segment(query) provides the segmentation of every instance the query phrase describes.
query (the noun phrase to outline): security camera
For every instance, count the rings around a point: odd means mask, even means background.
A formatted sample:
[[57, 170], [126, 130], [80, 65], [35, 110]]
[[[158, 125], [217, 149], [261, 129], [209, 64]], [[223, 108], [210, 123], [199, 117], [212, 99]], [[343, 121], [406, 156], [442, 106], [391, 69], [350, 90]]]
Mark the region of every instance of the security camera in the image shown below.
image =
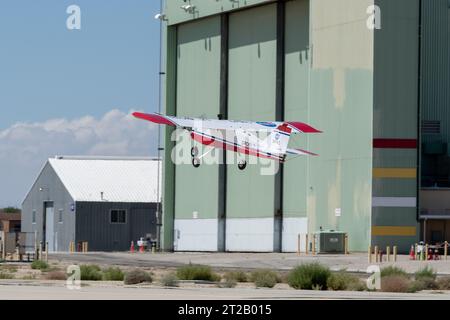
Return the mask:
[[187, 12], [191, 13], [195, 10], [195, 6], [193, 5], [184, 5], [180, 7]]
[[157, 20], [160, 20], [165, 21], [166, 19], [166, 15], [161, 13], [157, 14], [156, 14], [154, 18]]

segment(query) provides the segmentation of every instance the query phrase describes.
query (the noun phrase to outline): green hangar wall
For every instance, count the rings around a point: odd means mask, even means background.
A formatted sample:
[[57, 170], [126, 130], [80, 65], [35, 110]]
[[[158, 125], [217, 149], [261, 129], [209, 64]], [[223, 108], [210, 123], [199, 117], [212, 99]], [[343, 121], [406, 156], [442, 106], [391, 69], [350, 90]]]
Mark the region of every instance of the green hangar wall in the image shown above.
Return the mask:
[[[170, 115], [215, 118], [266, 121], [298, 120], [308, 123], [324, 131], [321, 135], [298, 135], [291, 139], [291, 145], [318, 153], [320, 157], [304, 157], [293, 159], [282, 166], [276, 175], [261, 175], [268, 163], [250, 164], [245, 171], [238, 171], [233, 152], [214, 151], [208, 157], [213, 160], [227, 158], [227, 164], [203, 165], [196, 169], [190, 163], [189, 150], [193, 144], [186, 133], [173, 133], [171, 128], [166, 130], [165, 147], [163, 219], [163, 249], [183, 251], [278, 251], [291, 252], [297, 250], [297, 235], [330, 229], [348, 232], [350, 251], [365, 251], [370, 243], [406, 246], [415, 239], [410, 228], [416, 228], [416, 213], [413, 205], [402, 208], [379, 203], [384, 198], [415, 198], [416, 179], [383, 178], [382, 173], [397, 168], [415, 169], [417, 165], [417, 149], [380, 150], [375, 146], [383, 139], [417, 139], [417, 86], [417, 51], [417, 12], [414, 6], [407, 12], [400, 11], [401, 4], [392, 6], [389, 1], [376, 1], [383, 10], [395, 10], [383, 20], [388, 30], [371, 30], [367, 27], [368, 7], [374, 4], [374, 0], [323, 0], [259, 1], [167, 0], [166, 7], [166, 113]], [[405, 15], [398, 26], [394, 17]], [[193, 6], [190, 11], [180, 8], [187, 4]], [[405, 195], [395, 193], [405, 186]], [[412, 54], [405, 60], [401, 55]]]

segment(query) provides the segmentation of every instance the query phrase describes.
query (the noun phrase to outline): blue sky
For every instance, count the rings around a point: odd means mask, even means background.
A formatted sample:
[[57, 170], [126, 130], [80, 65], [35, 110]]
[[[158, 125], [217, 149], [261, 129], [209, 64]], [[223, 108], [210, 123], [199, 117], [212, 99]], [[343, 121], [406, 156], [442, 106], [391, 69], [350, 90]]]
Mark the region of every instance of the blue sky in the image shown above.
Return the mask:
[[[160, 0], [39, 0], [0, 0], [0, 179], [12, 182], [7, 188], [3, 182], [0, 187], [0, 207], [7, 205], [19, 205], [34, 178], [47, 158], [56, 154], [101, 155], [125, 155], [130, 156], [155, 154], [150, 147], [156, 143], [155, 132], [146, 125], [130, 121], [128, 115], [131, 110], [155, 111], [158, 107], [159, 51], [159, 22], [152, 17], [160, 11]], [[81, 30], [70, 30], [66, 29], [67, 7], [74, 4], [81, 8]], [[118, 125], [110, 130], [117, 140], [113, 140], [103, 131], [98, 131], [97, 127]], [[80, 132], [90, 132], [81, 137]]]

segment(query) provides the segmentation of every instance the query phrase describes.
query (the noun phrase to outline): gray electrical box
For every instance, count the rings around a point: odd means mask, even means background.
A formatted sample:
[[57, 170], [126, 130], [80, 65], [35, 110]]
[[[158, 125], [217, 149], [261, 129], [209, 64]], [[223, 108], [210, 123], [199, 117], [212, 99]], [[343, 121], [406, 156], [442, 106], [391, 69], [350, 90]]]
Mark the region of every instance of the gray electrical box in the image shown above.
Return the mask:
[[316, 234], [317, 245], [318, 249], [318, 253], [345, 253], [345, 241], [346, 233], [332, 230], [327, 231], [321, 231]]

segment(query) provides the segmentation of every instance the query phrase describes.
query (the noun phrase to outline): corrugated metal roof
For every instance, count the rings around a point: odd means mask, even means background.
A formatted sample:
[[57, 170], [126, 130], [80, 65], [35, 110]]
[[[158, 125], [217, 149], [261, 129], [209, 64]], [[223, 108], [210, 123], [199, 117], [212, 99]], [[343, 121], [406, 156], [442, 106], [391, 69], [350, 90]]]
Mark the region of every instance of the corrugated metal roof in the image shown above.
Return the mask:
[[61, 157], [53, 159], [49, 159], [49, 163], [55, 171], [70, 194], [75, 201], [98, 202], [104, 201], [113, 202], [152, 203], [157, 202], [157, 196], [158, 164], [160, 161], [152, 159], [122, 159], [104, 158], [100, 159], [86, 158], [68, 158]]

